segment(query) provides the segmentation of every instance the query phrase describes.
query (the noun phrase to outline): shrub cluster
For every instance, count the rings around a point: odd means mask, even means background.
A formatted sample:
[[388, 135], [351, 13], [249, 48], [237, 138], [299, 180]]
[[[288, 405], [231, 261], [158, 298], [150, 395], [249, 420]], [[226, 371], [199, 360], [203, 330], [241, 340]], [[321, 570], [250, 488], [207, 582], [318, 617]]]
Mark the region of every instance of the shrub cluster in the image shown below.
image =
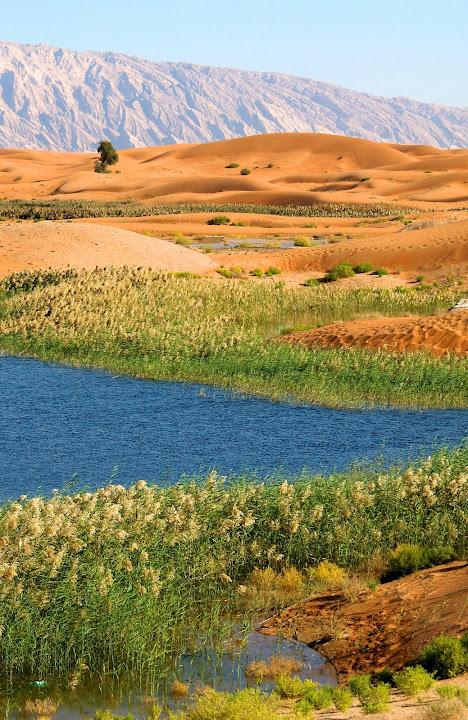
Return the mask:
[[355, 273], [354, 272], [351, 263], [347, 261], [342, 261], [335, 266], [327, 272], [324, 278], [324, 282], [331, 282], [335, 281], [339, 279], [353, 277]]

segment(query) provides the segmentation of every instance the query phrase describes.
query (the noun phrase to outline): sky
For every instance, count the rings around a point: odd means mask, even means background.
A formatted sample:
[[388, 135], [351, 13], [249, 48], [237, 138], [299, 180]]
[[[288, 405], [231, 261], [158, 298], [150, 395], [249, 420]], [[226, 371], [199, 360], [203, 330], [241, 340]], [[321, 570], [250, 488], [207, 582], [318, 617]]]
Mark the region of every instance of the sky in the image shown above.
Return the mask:
[[321, 0], [125, 0], [0, 0], [0, 39], [23, 43], [41, 43], [76, 50], [114, 51], [158, 61], [181, 61], [199, 64], [292, 74], [332, 83], [354, 90], [385, 96], [404, 96], [419, 100], [463, 107], [468, 106], [468, 0]]

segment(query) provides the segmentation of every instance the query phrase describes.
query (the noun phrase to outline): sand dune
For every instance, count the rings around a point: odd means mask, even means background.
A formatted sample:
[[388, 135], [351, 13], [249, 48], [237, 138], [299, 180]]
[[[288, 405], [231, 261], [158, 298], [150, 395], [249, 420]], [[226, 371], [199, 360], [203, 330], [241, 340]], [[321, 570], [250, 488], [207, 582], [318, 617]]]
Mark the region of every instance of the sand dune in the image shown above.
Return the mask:
[[247, 252], [230, 255], [226, 252], [218, 256], [219, 262], [227, 267], [237, 265], [247, 270], [251, 270], [264, 264], [275, 265], [285, 272], [326, 272], [341, 261], [349, 261], [354, 265], [363, 262], [370, 262], [376, 267], [382, 267], [390, 271], [433, 271], [441, 268], [450, 269], [457, 268], [457, 272], [465, 272], [468, 268], [468, 219], [406, 232], [378, 235], [310, 248], [295, 248], [285, 251], [273, 251], [261, 256]]
[[89, 224], [60, 222], [43, 222], [39, 223], [8, 224], [0, 226], [0, 277], [10, 272], [51, 267], [64, 268], [69, 266], [77, 268], [91, 268], [108, 265], [121, 266], [127, 264], [137, 265], [175, 272], [186, 271], [204, 275], [213, 273], [216, 267], [211, 259], [190, 249], [169, 243], [163, 240], [145, 236], [126, 230]]
[[401, 351], [428, 350], [437, 357], [450, 352], [461, 354], [468, 353], [468, 310], [458, 310], [443, 314], [422, 318], [407, 317], [399, 318], [376, 318], [362, 319], [349, 322], [339, 322], [314, 330], [291, 333], [284, 340], [291, 344], [300, 344], [306, 347], [320, 346], [331, 347], [350, 347], [357, 346], [373, 350], [382, 349]]
[[[333, 135], [302, 133], [284, 133], [259, 135], [203, 144], [120, 150], [120, 161], [110, 174], [95, 174], [94, 165], [97, 154], [64, 153], [23, 150], [0, 150], [0, 183], [2, 196], [24, 198], [57, 197], [131, 198], [151, 202], [235, 202], [263, 204], [311, 204], [325, 202], [381, 202], [398, 201], [415, 204], [423, 208], [436, 204], [455, 207], [468, 201], [468, 150], [442, 150], [424, 146], [401, 146]], [[250, 175], [240, 176], [241, 168], [251, 169]], [[227, 168], [230, 163], [238, 163], [238, 168]]]

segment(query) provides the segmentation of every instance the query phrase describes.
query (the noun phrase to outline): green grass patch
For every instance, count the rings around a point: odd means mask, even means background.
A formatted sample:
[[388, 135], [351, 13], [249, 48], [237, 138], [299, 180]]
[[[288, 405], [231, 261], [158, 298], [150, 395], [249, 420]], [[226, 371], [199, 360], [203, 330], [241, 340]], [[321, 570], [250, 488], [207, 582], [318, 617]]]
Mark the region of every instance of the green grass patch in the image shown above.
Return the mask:
[[[0, 348], [10, 353], [35, 356], [41, 359], [101, 368], [130, 375], [165, 380], [201, 382], [278, 399], [286, 398], [335, 406], [360, 407], [364, 405], [391, 404], [403, 406], [466, 407], [468, 403], [468, 357], [452, 355], [437, 359], [426, 353], [393, 353], [340, 349], [308, 349], [273, 341], [283, 327], [299, 324], [317, 326], [369, 316], [429, 315], [453, 306], [462, 295], [458, 289], [446, 288], [403, 292], [365, 288], [346, 291], [330, 284], [288, 289], [278, 283], [218, 283], [209, 279], [182, 279], [148, 270], [128, 267], [80, 271], [36, 271], [13, 274], [0, 282], [0, 292], [5, 296], [0, 306]], [[218, 273], [231, 278], [234, 271], [219, 267]], [[266, 274], [273, 275], [276, 270], [269, 268]]]

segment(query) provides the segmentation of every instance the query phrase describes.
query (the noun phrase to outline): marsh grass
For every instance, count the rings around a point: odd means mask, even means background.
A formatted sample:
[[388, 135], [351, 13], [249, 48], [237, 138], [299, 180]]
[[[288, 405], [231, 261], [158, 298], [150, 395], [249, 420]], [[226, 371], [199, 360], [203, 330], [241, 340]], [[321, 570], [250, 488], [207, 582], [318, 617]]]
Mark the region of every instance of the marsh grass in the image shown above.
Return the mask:
[[208, 212], [225, 213], [247, 213], [276, 215], [290, 217], [391, 217], [396, 216], [403, 211], [407, 213], [422, 212], [410, 207], [404, 208], [392, 205], [333, 203], [314, 204], [305, 206], [283, 206], [240, 204], [172, 204], [142, 205], [131, 200], [117, 201], [78, 200], [37, 201], [23, 200], [0, 200], [0, 208], [1, 216], [7, 219], [37, 219], [54, 220], [108, 217], [137, 217]]
[[[426, 353], [369, 352], [362, 349], [310, 349], [275, 341], [284, 326], [321, 326], [332, 322], [372, 316], [428, 315], [453, 306], [462, 295], [456, 289], [440, 288], [422, 292], [368, 289], [347, 290], [327, 285], [287, 289], [280, 283], [215, 282], [209, 279], [158, 274], [148, 268], [102, 268], [91, 271], [36, 271], [14, 274], [0, 281], [0, 348], [10, 353], [36, 356], [44, 359], [99, 368], [152, 379], [201, 382], [273, 398], [320, 403], [331, 406], [360, 407], [379, 403], [406, 406], [466, 407], [468, 400], [468, 357], [460, 356], [433, 357]], [[232, 271], [218, 270], [232, 278]]]
[[[468, 445], [453, 451], [443, 450], [405, 470], [397, 467], [384, 472], [379, 465], [325, 477], [275, 475], [264, 479], [248, 473], [228, 479], [213, 473], [204, 478], [185, 479], [175, 486], [151, 486], [141, 481], [127, 488], [117, 485], [72, 495], [57, 493], [48, 498], [19, 498], [0, 507], [0, 677], [11, 682], [23, 676], [49, 680], [56, 675], [73, 681], [83, 672], [125, 674], [156, 683], [169, 672], [179, 654], [193, 653], [201, 647], [217, 649], [232, 632], [232, 621], [245, 622], [253, 616], [245, 604], [245, 588], [255, 575], [272, 569], [281, 580], [283, 591], [296, 591], [301, 575], [309, 578], [309, 592], [323, 588], [323, 560], [349, 570], [359, 569], [403, 543], [453, 546], [460, 558], [468, 552], [465, 509], [468, 498]], [[332, 578], [344, 573], [334, 568]]]

